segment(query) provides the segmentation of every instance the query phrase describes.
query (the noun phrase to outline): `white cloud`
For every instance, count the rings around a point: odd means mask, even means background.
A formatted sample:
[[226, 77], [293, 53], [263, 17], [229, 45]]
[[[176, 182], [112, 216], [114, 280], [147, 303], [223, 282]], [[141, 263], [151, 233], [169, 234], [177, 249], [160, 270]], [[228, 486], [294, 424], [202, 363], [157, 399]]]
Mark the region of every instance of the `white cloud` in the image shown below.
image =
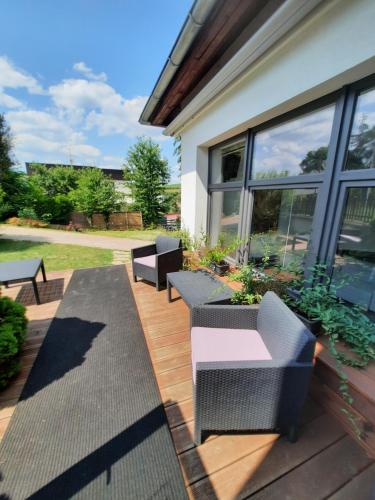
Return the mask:
[[[8, 59], [0, 56], [0, 107], [9, 108], [6, 117], [14, 137], [16, 158], [21, 161], [59, 162], [66, 163], [71, 159], [74, 163], [102, 165], [108, 167], [121, 168], [126, 154], [124, 149], [124, 157], [109, 154], [103, 155], [98, 147], [89, 143], [97, 136], [111, 136], [115, 135], [134, 139], [138, 136], [149, 136], [157, 142], [168, 141], [167, 137], [163, 136], [160, 129], [139, 124], [138, 120], [148, 96], [138, 96], [126, 99], [108, 84], [105, 73], [96, 73], [83, 62], [74, 63], [73, 68], [82, 74], [82, 77], [63, 80], [44, 91], [37, 79], [18, 68]], [[46, 94], [49, 101], [43, 109], [31, 109], [18, 99], [17, 89], [26, 90], [31, 94]], [[6, 92], [7, 88], [15, 89], [16, 98]]]
[[159, 141], [168, 139], [161, 134], [160, 130], [139, 124], [138, 119], [147, 100], [147, 96], [138, 96], [131, 99], [125, 99], [119, 94], [107, 83], [90, 81], [82, 79], [67, 79], [58, 84], [50, 87], [49, 91], [55, 105], [64, 112], [69, 119], [77, 122], [81, 120], [87, 129], [96, 129], [99, 135], [105, 136], [113, 134], [123, 134], [131, 138], [143, 135], [147, 135]]
[[13, 108], [21, 108], [23, 107], [23, 103], [19, 100], [3, 92], [3, 91], [0, 87], [0, 106], [1, 106], [12, 109]]
[[94, 71], [83, 62], [78, 62], [73, 65], [73, 69], [85, 76], [86, 78], [90, 80], [101, 81], [105, 82], [107, 80], [107, 76], [105, 72], [97, 73], [97, 74], [93, 72]]
[[[84, 163], [91, 162], [97, 159], [101, 154], [100, 150], [94, 146], [85, 143], [85, 135], [81, 132], [76, 130], [66, 123], [51, 113], [45, 111], [27, 110], [21, 111], [12, 111], [7, 113], [6, 118], [11, 127], [12, 132], [14, 136], [14, 142], [16, 149], [16, 154], [19, 160], [28, 161], [39, 161], [44, 162], [51, 161], [68, 162], [71, 155], [75, 163]], [[32, 153], [32, 157], [26, 155], [30, 155]]]
[[26, 88], [30, 94], [42, 94], [44, 93], [43, 89], [36, 79], [21, 69], [17, 68], [8, 58], [4, 56], [0, 56], [0, 87], [7, 88]]

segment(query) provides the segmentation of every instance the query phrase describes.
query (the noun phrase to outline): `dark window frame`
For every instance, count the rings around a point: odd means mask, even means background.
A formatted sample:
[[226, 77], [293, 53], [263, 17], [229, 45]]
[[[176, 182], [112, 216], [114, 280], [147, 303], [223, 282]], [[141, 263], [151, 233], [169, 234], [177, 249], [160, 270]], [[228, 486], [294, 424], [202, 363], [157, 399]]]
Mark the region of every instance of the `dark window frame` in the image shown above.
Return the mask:
[[[370, 89], [375, 86], [375, 73], [313, 101], [274, 118], [233, 137], [215, 145], [209, 149], [209, 169], [207, 226], [209, 235], [210, 223], [211, 193], [215, 191], [241, 191], [240, 218], [238, 236], [247, 242], [251, 232], [254, 199], [253, 192], [262, 189], [283, 189], [316, 188], [318, 192], [312, 227], [309, 252], [307, 256], [305, 273], [318, 260], [327, 263], [328, 272], [332, 273], [332, 266], [336, 249], [338, 233], [340, 229], [343, 215], [346, 188], [353, 183], [358, 187], [372, 187], [375, 183], [375, 168], [352, 170], [343, 170], [345, 164], [357, 100], [360, 93]], [[324, 107], [331, 104], [335, 105], [330, 142], [328, 148], [326, 168], [323, 173], [258, 180], [251, 179], [251, 170], [253, 161], [254, 145], [254, 140], [256, 133], [289, 121]], [[222, 147], [245, 137], [245, 165], [243, 182], [235, 182], [215, 184], [210, 184], [212, 149]], [[247, 244], [241, 249], [246, 251]]]

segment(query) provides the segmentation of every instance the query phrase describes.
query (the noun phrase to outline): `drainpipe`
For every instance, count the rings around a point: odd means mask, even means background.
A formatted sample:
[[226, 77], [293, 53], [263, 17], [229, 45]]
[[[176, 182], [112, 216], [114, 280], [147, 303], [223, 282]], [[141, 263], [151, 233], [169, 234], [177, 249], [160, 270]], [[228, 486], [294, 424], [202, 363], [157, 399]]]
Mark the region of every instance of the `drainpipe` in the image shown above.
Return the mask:
[[203, 25], [208, 17], [217, 0], [196, 0], [193, 5], [184, 24], [168, 58], [153, 90], [143, 110], [139, 121], [141, 124], [150, 125], [150, 117], [155, 109], [162, 96], [182, 62], [185, 56]]

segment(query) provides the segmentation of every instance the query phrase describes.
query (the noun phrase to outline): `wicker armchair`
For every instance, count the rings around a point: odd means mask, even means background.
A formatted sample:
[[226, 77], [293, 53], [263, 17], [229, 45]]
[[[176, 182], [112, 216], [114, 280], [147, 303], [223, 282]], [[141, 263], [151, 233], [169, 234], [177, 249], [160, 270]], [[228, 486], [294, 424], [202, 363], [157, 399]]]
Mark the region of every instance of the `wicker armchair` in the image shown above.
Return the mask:
[[192, 351], [195, 433], [195, 441], [197, 445], [201, 443], [203, 434], [216, 431], [277, 431], [288, 434], [290, 442], [297, 441], [297, 427], [301, 410], [306, 398], [313, 366], [313, 357], [316, 339], [281, 299], [272, 292], [267, 292], [259, 306], [203, 305], [192, 309]]
[[166, 274], [172, 272], [182, 269], [183, 259], [183, 252], [181, 240], [177, 238], [158, 236], [154, 244], [132, 249], [131, 254], [133, 274], [133, 278], [136, 283], [138, 276], [148, 281], [155, 283], [158, 292], [161, 286], [166, 283]]

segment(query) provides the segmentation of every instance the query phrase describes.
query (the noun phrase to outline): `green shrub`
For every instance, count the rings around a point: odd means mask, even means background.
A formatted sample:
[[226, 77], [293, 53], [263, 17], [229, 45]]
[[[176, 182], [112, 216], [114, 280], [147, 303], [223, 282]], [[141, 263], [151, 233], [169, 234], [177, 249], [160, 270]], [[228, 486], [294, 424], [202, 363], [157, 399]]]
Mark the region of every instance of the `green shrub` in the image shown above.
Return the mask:
[[11, 378], [17, 374], [20, 368], [18, 356], [26, 335], [27, 320], [25, 314], [25, 308], [20, 304], [15, 302], [7, 297], [0, 297], [0, 389], [4, 389]]
[[34, 209], [30, 207], [23, 207], [25, 208], [21, 208], [18, 212], [18, 217], [21, 218], [26, 219], [30, 219], [37, 220], [38, 218], [38, 217]]

